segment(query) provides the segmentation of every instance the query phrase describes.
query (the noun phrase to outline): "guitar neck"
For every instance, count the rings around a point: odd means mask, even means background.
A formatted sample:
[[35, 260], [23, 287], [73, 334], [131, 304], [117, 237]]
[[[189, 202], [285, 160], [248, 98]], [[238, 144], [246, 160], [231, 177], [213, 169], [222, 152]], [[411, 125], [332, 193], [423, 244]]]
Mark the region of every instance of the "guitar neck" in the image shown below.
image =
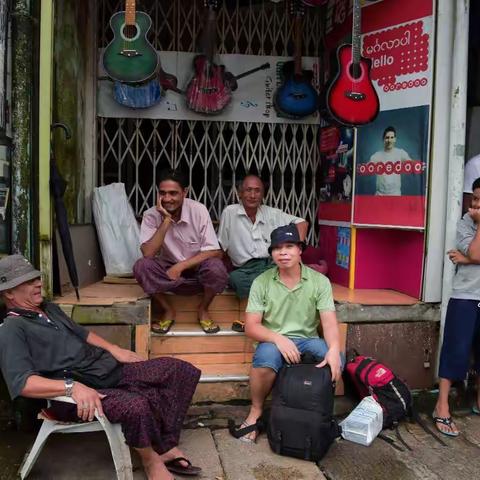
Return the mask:
[[235, 76], [234, 79], [237, 80], [238, 80], [254, 73], [258, 71], [270, 68], [270, 64], [268, 63], [264, 63], [264, 64], [244, 72], [241, 74]]
[[290, 6], [290, 12], [294, 19], [293, 39], [294, 43], [294, 73], [296, 77], [301, 76], [302, 72], [302, 24], [304, 12], [304, 6], [301, 0], [290, 0], [289, 4]]
[[352, 31], [352, 52], [354, 66], [360, 64], [361, 52], [361, 5], [360, 0], [354, 0], [353, 5]]
[[214, 62], [213, 61], [213, 56], [215, 51], [216, 35], [216, 20], [217, 16], [215, 3], [209, 5], [209, 2], [206, 2], [206, 10], [204, 26], [202, 34], [201, 42], [201, 46], [204, 53], [210, 63]]
[[135, 25], [136, 21], [136, 1], [134, 0], [126, 0], [125, 11], [125, 24], [130, 26], [131, 25]]
[[302, 15], [296, 14], [294, 22], [294, 71], [296, 76], [300, 76], [302, 73]]

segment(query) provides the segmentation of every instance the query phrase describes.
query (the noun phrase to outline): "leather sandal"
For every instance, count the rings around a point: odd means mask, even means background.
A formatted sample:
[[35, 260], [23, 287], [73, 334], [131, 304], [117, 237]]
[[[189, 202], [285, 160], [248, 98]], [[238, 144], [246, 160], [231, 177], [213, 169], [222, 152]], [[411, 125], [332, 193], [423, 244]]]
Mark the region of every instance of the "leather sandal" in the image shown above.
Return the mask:
[[158, 322], [152, 323], [151, 327], [151, 331], [155, 333], [162, 334], [167, 334], [175, 322], [176, 321], [172, 319], [168, 320], [163, 319], [165, 320], [159, 320]]
[[[436, 415], [436, 411], [433, 411], [432, 418], [434, 422], [435, 426], [439, 432], [447, 436], [453, 437], [457, 437], [459, 434], [459, 432], [454, 430], [454, 426], [456, 429], [456, 426], [451, 416], [449, 417], [440, 417]], [[440, 425], [446, 426], [450, 430], [441, 430]]]
[[207, 319], [205, 320], [199, 320], [199, 323], [204, 332], [208, 334], [212, 334], [217, 333], [220, 329], [220, 327], [214, 323], [211, 319]]
[[242, 333], [243, 332], [245, 331], [245, 324], [244, 322], [239, 320], [236, 320], [232, 323], [231, 330]]

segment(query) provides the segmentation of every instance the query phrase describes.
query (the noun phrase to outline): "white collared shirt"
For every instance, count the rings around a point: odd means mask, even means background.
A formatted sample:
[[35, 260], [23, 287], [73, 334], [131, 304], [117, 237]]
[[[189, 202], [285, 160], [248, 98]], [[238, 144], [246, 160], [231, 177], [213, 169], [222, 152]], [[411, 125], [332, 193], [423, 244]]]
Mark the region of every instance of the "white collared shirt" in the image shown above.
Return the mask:
[[222, 248], [227, 252], [234, 266], [238, 267], [244, 264], [248, 261], [254, 258], [265, 258], [269, 257], [268, 248], [270, 244], [270, 234], [275, 228], [292, 223], [298, 224], [305, 221], [304, 219], [288, 214], [279, 209], [263, 205], [259, 206], [254, 224], [246, 213], [242, 204], [234, 204], [226, 207], [222, 213], [218, 233], [218, 238]]

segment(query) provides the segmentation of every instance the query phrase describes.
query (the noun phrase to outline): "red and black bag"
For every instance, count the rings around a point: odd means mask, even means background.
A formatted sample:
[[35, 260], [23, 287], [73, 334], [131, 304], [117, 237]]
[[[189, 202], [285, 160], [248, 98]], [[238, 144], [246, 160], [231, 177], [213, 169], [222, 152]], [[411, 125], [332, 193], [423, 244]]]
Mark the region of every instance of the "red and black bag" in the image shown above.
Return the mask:
[[347, 362], [345, 369], [356, 388], [360, 398], [370, 395], [382, 406], [383, 412], [383, 427], [388, 428], [393, 426], [406, 417], [410, 415], [412, 406], [412, 395], [407, 385], [393, 373], [391, 369], [371, 358], [360, 355], [356, 355]]
[[380, 404], [383, 410], [383, 428], [395, 428], [397, 437], [401, 442], [405, 446], [410, 449], [400, 436], [397, 426], [400, 421], [408, 417], [418, 423], [426, 432], [430, 434], [440, 443], [445, 446], [446, 445], [424, 422], [418, 414], [413, 405], [413, 400], [411, 392], [407, 384], [396, 375], [390, 368], [370, 357], [360, 355], [354, 350], [347, 352], [347, 362], [345, 368], [346, 373], [354, 385], [360, 398], [370, 395]]

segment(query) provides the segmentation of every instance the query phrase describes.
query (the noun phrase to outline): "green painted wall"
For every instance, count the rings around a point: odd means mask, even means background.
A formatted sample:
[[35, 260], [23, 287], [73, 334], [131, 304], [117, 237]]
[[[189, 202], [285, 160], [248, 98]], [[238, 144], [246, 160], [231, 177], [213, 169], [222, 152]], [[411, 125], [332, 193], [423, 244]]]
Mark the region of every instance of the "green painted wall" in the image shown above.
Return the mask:
[[85, 110], [86, 60], [87, 42], [94, 42], [95, 38], [87, 38], [86, 27], [89, 12], [88, 2], [80, 2], [76, 0], [55, 0], [54, 60], [54, 75], [52, 117], [54, 122], [66, 123], [70, 127], [72, 134], [72, 138], [66, 141], [62, 130], [57, 129], [54, 134], [54, 152], [61, 174], [67, 182], [67, 188], [64, 198], [69, 217], [70, 224], [82, 222], [84, 199], [84, 118]]

